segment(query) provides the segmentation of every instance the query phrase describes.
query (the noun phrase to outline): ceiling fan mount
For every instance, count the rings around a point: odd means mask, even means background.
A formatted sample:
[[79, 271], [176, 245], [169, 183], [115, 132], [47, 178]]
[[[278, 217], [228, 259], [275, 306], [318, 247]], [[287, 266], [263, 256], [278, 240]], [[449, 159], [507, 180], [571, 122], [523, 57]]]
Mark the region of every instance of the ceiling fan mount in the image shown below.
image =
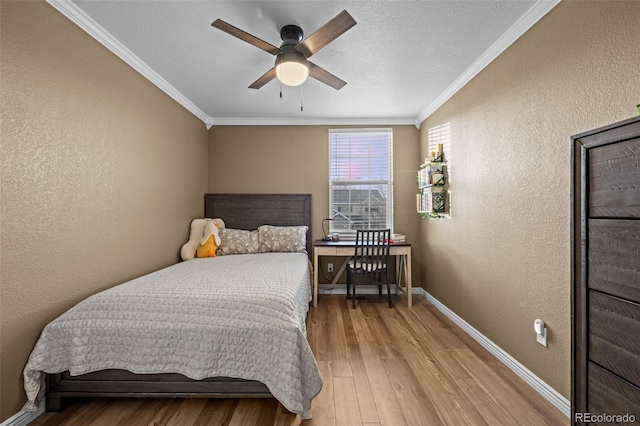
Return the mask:
[[300, 43], [303, 39], [303, 30], [299, 26], [293, 25], [286, 25], [281, 28], [280, 35], [281, 39], [285, 42], [295, 40], [296, 44]]
[[301, 84], [306, 80], [307, 75], [338, 90], [347, 83], [307, 59], [316, 53], [356, 24], [356, 22], [347, 11], [344, 10], [304, 40], [303, 30], [298, 25], [286, 25], [281, 28], [280, 36], [283, 41], [279, 48], [252, 35], [220, 19], [213, 21], [212, 26], [276, 56], [274, 67], [249, 86], [249, 88], [258, 89], [277, 77], [283, 84], [294, 86]]

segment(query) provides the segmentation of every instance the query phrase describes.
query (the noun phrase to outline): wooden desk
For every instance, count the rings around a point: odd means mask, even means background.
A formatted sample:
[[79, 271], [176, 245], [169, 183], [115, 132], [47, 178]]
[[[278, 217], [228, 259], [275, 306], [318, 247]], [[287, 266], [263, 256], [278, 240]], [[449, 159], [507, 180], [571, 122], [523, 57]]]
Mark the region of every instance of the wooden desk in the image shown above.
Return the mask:
[[[313, 251], [313, 270], [314, 274], [313, 283], [313, 307], [317, 307], [318, 297], [318, 278], [319, 256], [344, 256], [346, 258], [336, 275], [331, 284], [335, 285], [346, 268], [349, 257], [353, 256], [355, 249], [355, 241], [345, 241], [333, 242], [329, 241], [315, 240]], [[412, 286], [411, 271], [411, 243], [394, 243], [390, 245], [390, 255], [396, 256], [396, 288], [407, 295], [408, 307], [412, 307], [412, 295], [411, 290]], [[401, 284], [402, 271], [404, 271], [405, 283], [405, 288]]]

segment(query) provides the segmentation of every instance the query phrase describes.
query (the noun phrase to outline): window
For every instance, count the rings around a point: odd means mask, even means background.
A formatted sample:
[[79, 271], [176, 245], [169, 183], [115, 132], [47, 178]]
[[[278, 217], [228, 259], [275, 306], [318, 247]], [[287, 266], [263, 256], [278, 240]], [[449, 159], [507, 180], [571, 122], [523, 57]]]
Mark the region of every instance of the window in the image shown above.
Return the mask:
[[434, 152], [438, 150], [438, 145], [443, 145], [444, 161], [449, 162], [450, 150], [451, 135], [450, 122], [442, 125], [434, 127], [428, 129], [428, 152]]
[[329, 217], [334, 219], [330, 222], [330, 232], [340, 234], [342, 239], [355, 238], [356, 229], [393, 228], [392, 179], [392, 129], [341, 129], [329, 131], [329, 194], [330, 210]]

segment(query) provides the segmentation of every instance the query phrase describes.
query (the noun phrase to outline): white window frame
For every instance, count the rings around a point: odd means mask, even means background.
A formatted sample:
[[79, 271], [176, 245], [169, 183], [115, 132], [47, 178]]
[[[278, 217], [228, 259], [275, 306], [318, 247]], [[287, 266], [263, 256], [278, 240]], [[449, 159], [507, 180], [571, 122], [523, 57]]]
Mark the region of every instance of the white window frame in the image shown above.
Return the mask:
[[[393, 177], [393, 130], [390, 128], [363, 128], [361, 129], [330, 129], [328, 137], [329, 171], [329, 218], [335, 218], [341, 214], [334, 209], [333, 190], [335, 186], [343, 185], [347, 186], [368, 185], [388, 185], [388, 194], [386, 202], [386, 223], [382, 228], [390, 228], [392, 233], [394, 228]], [[331, 144], [332, 136], [337, 134], [341, 135], [356, 134], [387, 134], [389, 139], [389, 174], [388, 179], [378, 180], [354, 180], [332, 179], [332, 161]], [[329, 233], [339, 233], [341, 239], [346, 240], [355, 239], [356, 229], [347, 229], [336, 226], [337, 220], [329, 221]], [[379, 228], [382, 226], [377, 226], [373, 228]]]

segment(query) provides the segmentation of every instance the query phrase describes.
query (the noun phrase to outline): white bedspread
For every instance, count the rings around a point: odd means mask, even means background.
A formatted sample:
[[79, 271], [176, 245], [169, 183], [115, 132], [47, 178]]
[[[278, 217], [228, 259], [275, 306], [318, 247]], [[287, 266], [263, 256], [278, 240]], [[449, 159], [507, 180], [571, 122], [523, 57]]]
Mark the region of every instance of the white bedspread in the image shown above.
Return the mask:
[[301, 253], [264, 253], [249, 255], [232, 255], [186, 261], [136, 279], [89, 297], [46, 326], [37, 342], [24, 371], [25, 388], [28, 400], [23, 410], [35, 410], [44, 390], [44, 373], [57, 373], [67, 370], [73, 375], [108, 369], [122, 369], [141, 374], [173, 372], [195, 379], [223, 376], [254, 380], [264, 383], [285, 408], [309, 419], [311, 400], [321, 391], [322, 383], [317, 365], [306, 338], [305, 320], [311, 295], [308, 257]]

